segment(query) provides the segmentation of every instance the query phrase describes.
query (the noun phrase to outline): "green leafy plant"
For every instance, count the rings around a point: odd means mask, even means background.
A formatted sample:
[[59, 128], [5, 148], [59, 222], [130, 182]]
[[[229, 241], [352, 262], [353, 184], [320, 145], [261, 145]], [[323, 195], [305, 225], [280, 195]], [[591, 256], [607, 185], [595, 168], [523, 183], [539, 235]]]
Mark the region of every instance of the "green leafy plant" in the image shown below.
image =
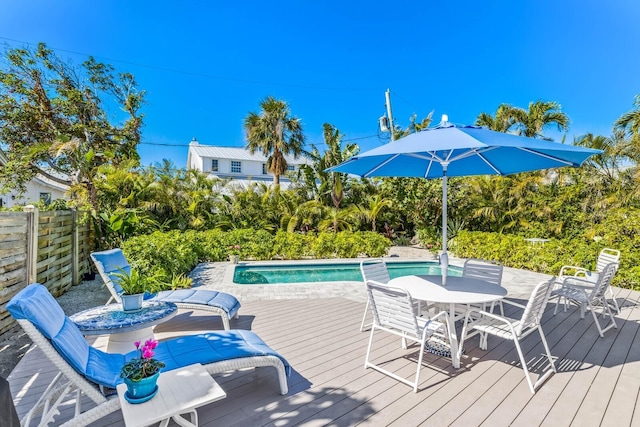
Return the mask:
[[192, 284], [192, 279], [183, 274], [174, 274], [171, 279], [169, 283], [170, 286], [172, 290], [186, 288], [191, 288]]
[[141, 294], [146, 292], [150, 293], [154, 293], [162, 288], [163, 283], [157, 275], [149, 276], [139, 273], [138, 270], [132, 269], [129, 274], [124, 270], [114, 274], [118, 280], [118, 283], [123, 290], [124, 294], [129, 295]]
[[139, 353], [139, 357], [133, 358], [122, 367], [120, 375], [121, 378], [127, 378], [132, 381], [136, 382], [154, 375], [162, 368], [166, 365], [161, 361], [153, 359], [154, 351], [157, 346], [158, 342], [151, 339], [145, 342], [141, 347], [141, 341], [136, 341], [134, 344]]

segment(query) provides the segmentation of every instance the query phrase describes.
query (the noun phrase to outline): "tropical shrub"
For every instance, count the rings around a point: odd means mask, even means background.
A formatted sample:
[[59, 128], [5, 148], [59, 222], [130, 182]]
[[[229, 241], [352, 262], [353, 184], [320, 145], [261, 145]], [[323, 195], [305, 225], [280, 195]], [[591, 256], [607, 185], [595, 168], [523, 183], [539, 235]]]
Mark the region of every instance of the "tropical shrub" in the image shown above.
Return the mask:
[[[570, 265], [581, 266], [594, 270], [598, 254], [605, 247], [611, 247], [622, 251], [620, 267], [612, 282], [614, 286], [636, 289], [640, 289], [640, 269], [633, 263], [640, 255], [640, 247], [632, 240], [620, 238], [629, 224], [624, 225], [624, 221], [613, 221], [605, 228], [612, 231], [602, 236], [588, 237], [569, 239], [551, 239], [543, 245], [533, 245], [520, 236], [481, 232], [460, 232], [450, 249], [457, 256], [463, 258], [478, 258], [496, 260], [508, 267], [524, 269], [553, 275], [557, 275], [563, 265]], [[612, 223], [618, 223], [618, 231], [610, 229], [616, 226]], [[636, 219], [640, 221], [640, 215], [636, 215]], [[628, 219], [634, 220], [628, 215]]]
[[177, 278], [191, 271], [200, 262], [228, 260], [228, 246], [240, 246], [237, 250], [241, 259], [267, 260], [274, 258], [299, 259], [312, 257], [319, 258], [352, 258], [364, 255], [372, 257], [379, 257], [385, 255], [391, 244], [390, 240], [380, 234], [372, 232], [327, 232], [316, 235], [279, 232], [274, 236], [263, 230], [239, 229], [226, 232], [214, 229], [201, 232], [190, 230], [183, 232], [175, 230], [167, 232], [156, 232], [146, 235], [133, 237], [122, 244], [122, 248], [132, 267], [145, 276], [154, 276], [167, 278], [167, 287], [183, 287], [189, 284]]

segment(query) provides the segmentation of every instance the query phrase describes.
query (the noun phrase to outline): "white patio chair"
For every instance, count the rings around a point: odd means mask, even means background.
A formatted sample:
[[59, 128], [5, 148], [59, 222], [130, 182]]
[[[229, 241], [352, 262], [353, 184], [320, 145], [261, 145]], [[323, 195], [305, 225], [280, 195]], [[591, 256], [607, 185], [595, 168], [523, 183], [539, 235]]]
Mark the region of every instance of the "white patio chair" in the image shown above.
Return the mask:
[[[605, 332], [613, 327], [617, 329], [617, 325], [606, 296], [611, 281], [617, 269], [617, 262], [607, 264], [599, 275], [595, 284], [583, 278], [573, 276], [565, 277], [561, 283], [561, 288], [553, 291], [552, 296], [557, 298], [556, 306], [554, 310], [554, 315], [557, 314], [558, 309], [561, 299], [565, 299], [564, 310], [567, 311], [567, 302], [572, 302], [580, 305], [580, 317], [584, 318], [586, 308], [591, 311], [595, 323], [598, 329], [600, 337], [603, 337]], [[610, 317], [611, 321], [609, 325], [603, 329], [598, 320], [598, 316], [595, 312], [594, 308], [599, 306], [602, 310], [602, 314], [603, 318]]]
[[[517, 319], [501, 316], [485, 311], [478, 311], [475, 321], [472, 314], [474, 310], [467, 313], [462, 333], [461, 344], [467, 339], [467, 333], [470, 328], [474, 329], [480, 333], [480, 348], [486, 351], [488, 344], [488, 335], [493, 335], [504, 339], [513, 340], [531, 392], [535, 395], [536, 389], [553, 373], [557, 371], [540, 323], [543, 314], [555, 282], [555, 277], [547, 281], [539, 283], [533, 291], [526, 306], [507, 300], [503, 301], [507, 304], [519, 307], [524, 309], [522, 317]], [[539, 332], [551, 369], [539, 377], [537, 383], [533, 383], [519, 342], [536, 330]]]
[[[599, 275], [609, 263], [616, 263], [616, 270], [619, 266], [619, 263], [621, 252], [618, 250], [610, 248], [603, 248], [599, 254], [597, 259], [595, 271], [590, 271], [587, 269], [582, 267], [566, 265], [561, 268], [558, 278], [560, 282], [566, 277], [582, 277], [591, 282], [594, 283], [598, 280]], [[620, 314], [620, 309], [614, 294], [613, 289], [609, 286], [609, 297], [611, 298], [616, 314]]]
[[[501, 263], [492, 260], [472, 259], [474, 258], [465, 260], [463, 267], [462, 277], [478, 279], [493, 284], [497, 286], [501, 286], [503, 271], [503, 267]], [[467, 309], [486, 310], [486, 304], [472, 304], [466, 307]], [[501, 301], [496, 301], [500, 308], [501, 315], [504, 316], [504, 309]], [[496, 302], [493, 302], [490, 307], [489, 311], [492, 313]]]
[[[374, 259], [366, 259], [361, 261], [360, 268], [364, 283], [370, 280], [385, 284], [389, 282], [390, 278], [386, 263], [383, 259], [376, 258]], [[361, 324], [360, 331], [364, 331], [364, 328], [371, 325], [371, 323], [365, 325], [367, 315], [369, 311], [370, 302], [368, 296]]]
[[[442, 311], [430, 318], [416, 317], [412, 299], [408, 292], [402, 288], [390, 287], [378, 282], [368, 280], [366, 284], [374, 319], [372, 324], [369, 342], [365, 359], [365, 368], [370, 367], [399, 381], [413, 387], [414, 392], [417, 392], [419, 381], [420, 370], [428, 338], [436, 339], [438, 344], [449, 345], [448, 336], [446, 328], [447, 316], [446, 311]], [[379, 330], [400, 336], [403, 340], [403, 348], [406, 348], [406, 339], [420, 343], [420, 347], [415, 380], [412, 382], [371, 362], [370, 355], [374, 338], [374, 333]]]

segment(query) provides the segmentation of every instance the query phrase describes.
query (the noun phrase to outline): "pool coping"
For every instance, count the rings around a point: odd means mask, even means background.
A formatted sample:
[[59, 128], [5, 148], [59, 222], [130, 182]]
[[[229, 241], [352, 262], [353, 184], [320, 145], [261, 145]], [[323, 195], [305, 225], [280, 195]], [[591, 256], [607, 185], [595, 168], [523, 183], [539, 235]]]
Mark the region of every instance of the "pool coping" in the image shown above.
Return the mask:
[[[338, 259], [317, 259], [295, 260], [249, 261], [240, 262], [236, 264], [231, 264], [226, 267], [223, 283], [239, 286], [257, 286], [255, 285], [272, 286], [307, 284], [332, 283], [362, 283], [362, 280], [352, 281], [348, 280], [328, 281], [294, 282], [290, 283], [245, 284], [233, 282], [236, 267], [257, 266], [296, 266], [307, 265], [311, 266], [316, 265], [354, 265], [359, 267], [360, 263], [364, 260], [369, 260], [373, 258], [349, 258], [345, 259], [342, 258]], [[438, 261], [434, 259], [414, 258], [406, 258], [392, 257], [390, 258], [383, 258], [386, 264], [418, 262], [427, 262], [435, 265], [439, 265]], [[462, 262], [458, 265], [451, 264], [451, 267], [462, 268]]]
[[[243, 285], [233, 283], [233, 275], [236, 265], [229, 262], [209, 262], [200, 264], [190, 274], [194, 281], [193, 286], [232, 294], [241, 301], [289, 299], [326, 298], [344, 298], [364, 302], [367, 298], [364, 286], [362, 281], [326, 282], [306, 282], [293, 284]], [[525, 270], [505, 268], [503, 275], [503, 285], [509, 292], [509, 296], [516, 295], [528, 295], [536, 284], [550, 276]], [[352, 259], [322, 259], [255, 261], [242, 261], [237, 265], [258, 265], [262, 264], [273, 265], [286, 265], [322, 263], [350, 263], [359, 262], [366, 258], [354, 258]], [[397, 257], [391, 256], [382, 258], [387, 262], [399, 261], [426, 261], [425, 257]], [[450, 257], [450, 265], [462, 267], [464, 259]]]

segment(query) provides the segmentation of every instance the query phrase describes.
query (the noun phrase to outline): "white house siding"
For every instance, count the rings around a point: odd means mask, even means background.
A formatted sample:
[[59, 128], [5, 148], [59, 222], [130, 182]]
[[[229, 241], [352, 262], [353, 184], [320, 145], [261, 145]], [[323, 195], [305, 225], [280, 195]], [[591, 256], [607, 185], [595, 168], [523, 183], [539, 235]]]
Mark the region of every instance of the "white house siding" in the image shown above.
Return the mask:
[[[245, 185], [249, 182], [272, 182], [273, 176], [267, 172], [263, 174], [263, 167], [267, 162], [267, 157], [258, 152], [252, 154], [244, 148], [238, 147], [231, 147], [200, 145], [196, 140], [192, 140], [189, 146], [187, 164], [189, 168], [197, 169], [203, 172], [211, 174], [212, 177], [225, 178], [230, 178], [234, 180], [240, 181]], [[286, 162], [296, 170], [303, 164], [310, 164], [309, 160], [302, 157], [294, 158], [291, 156], [285, 156]], [[232, 171], [232, 161], [240, 162], [241, 168], [240, 172]], [[212, 171], [212, 160], [218, 160], [218, 171]], [[281, 183], [286, 187], [289, 181], [285, 176], [281, 176]]]
[[46, 194], [47, 192], [51, 197], [51, 201], [58, 199], [69, 199], [64, 195], [69, 188], [61, 184], [47, 182], [46, 178], [42, 178], [36, 177], [26, 184], [26, 190], [21, 196], [16, 191], [7, 193], [7, 194], [0, 195], [3, 207], [12, 207], [16, 205], [23, 205], [39, 201], [42, 193]]

